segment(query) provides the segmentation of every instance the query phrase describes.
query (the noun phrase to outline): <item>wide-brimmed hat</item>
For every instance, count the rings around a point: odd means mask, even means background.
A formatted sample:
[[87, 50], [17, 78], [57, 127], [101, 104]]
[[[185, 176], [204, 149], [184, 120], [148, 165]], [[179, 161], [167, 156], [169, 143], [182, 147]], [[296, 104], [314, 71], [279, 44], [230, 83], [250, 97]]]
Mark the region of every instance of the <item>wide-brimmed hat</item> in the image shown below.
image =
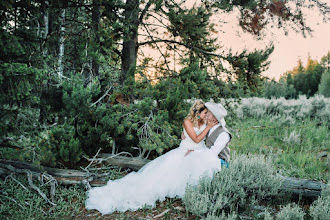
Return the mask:
[[227, 111], [226, 110], [220, 103], [206, 102], [205, 105], [212, 114], [216, 117], [219, 122], [223, 127], [227, 124], [226, 123], [224, 119], [227, 115]]

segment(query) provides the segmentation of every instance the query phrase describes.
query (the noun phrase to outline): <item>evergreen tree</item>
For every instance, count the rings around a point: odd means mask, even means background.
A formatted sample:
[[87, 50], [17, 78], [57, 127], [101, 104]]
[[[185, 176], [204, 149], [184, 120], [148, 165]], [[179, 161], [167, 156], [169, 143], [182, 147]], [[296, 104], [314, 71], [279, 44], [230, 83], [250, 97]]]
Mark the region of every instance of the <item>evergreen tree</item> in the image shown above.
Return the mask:
[[234, 55], [230, 54], [226, 59], [232, 66], [235, 76], [238, 81], [243, 86], [243, 90], [245, 94], [249, 91], [256, 94], [260, 93], [260, 87], [262, 83], [262, 78], [261, 73], [268, 68], [269, 63], [268, 58], [273, 51], [275, 46], [271, 46], [265, 50], [256, 50], [253, 52], [248, 54], [247, 51], [243, 51], [240, 55]]
[[330, 71], [328, 70], [327, 70], [323, 72], [318, 89], [318, 93], [325, 96], [326, 97], [330, 97]]

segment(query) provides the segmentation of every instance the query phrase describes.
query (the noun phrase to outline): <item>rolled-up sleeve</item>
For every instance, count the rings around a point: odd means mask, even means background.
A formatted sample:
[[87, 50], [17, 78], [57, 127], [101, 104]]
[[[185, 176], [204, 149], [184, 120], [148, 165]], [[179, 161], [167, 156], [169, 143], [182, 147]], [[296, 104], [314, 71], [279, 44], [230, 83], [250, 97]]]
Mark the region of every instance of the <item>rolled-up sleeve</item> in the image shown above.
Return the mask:
[[222, 132], [217, 138], [215, 142], [214, 141], [214, 145], [210, 147], [210, 150], [214, 152], [216, 154], [218, 154], [225, 148], [226, 144], [230, 141], [230, 137], [228, 133], [226, 132]]

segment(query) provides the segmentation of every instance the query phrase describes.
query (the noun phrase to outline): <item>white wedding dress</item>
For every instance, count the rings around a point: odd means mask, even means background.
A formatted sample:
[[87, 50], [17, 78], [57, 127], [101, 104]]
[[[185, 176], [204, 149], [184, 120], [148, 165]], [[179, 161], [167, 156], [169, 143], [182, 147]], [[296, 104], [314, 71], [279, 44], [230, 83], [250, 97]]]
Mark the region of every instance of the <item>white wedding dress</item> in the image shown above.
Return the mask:
[[[115, 211], [119, 211], [123, 212], [129, 210], [134, 211], [146, 206], [155, 207], [157, 200], [164, 201], [165, 197], [172, 198], [177, 197], [182, 199], [187, 184], [193, 185], [197, 184], [201, 176], [212, 176], [214, 172], [221, 170], [221, 164], [218, 155], [208, 149], [203, 140], [198, 144], [193, 141], [188, 135], [184, 128], [186, 139], [181, 141], [180, 146], [155, 159], [144, 166], [137, 172], [132, 172], [121, 179], [111, 180], [105, 186], [92, 188], [87, 193], [87, 199], [85, 203], [87, 209], [96, 209], [103, 214], [109, 214]], [[193, 128], [198, 136], [204, 129], [205, 125], [200, 128]], [[195, 150], [187, 156], [184, 156], [187, 150]]]

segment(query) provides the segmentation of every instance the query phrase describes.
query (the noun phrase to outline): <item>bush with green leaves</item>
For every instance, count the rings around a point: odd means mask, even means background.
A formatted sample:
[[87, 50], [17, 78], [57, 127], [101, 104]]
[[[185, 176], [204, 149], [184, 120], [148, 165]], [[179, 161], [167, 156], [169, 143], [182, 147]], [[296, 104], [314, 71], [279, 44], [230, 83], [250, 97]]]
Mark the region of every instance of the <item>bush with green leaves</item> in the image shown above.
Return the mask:
[[293, 85], [288, 84], [286, 81], [281, 79], [279, 82], [273, 81], [265, 81], [264, 84], [263, 93], [263, 97], [268, 98], [278, 98], [283, 97], [287, 99], [297, 98], [296, 92], [293, 86]]
[[239, 118], [250, 117], [260, 118], [263, 117], [275, 117], [275, 119], [282, 118], [284, 119], [289, 118], [293, 122], [298, 119], [301, 120], [311, 119], [315, 119], [319, 121], [330, 121], [330, 99], [323, 96], [316, 95], [316, 96], [308, 98], [308, 100], [306, 96], [299, 96], [299, 99], [287, 100], [284, 97], [276, 99], [275, 98], [269, 99], [255, 97], [249, 98], [243, 98], [237, 108], [236, 113]]
[[330, 97], [330, 71], [329, 69], [325, 71], [324, 71], [322, 75], [320, 83], [318, 88], [318, 92], [319, 94], [324, 96], [326, 97]]
[[30, 67], [26, 64], [22, 63], [0, 63], [0, 116], [2, 120], [0, 124], [0, 143], [4, 143], [13, 146], [21, 147], [23, 143], [18, 143], [25, 138], [30, 138], [28, 134], [32, 133], [31, 137], [35, 136], [38, 132], [39, 124], [38, 120], [39, 116], [39, 110], [38, 106], [40, 101], [38, 96], [35, 95], [39, 93], [42, 71], [36, 68]]
[[50, 143], [54, 153], [56, 156], [57, 160], [62, 160], [66, 162], [76, 163], [76, 162], [80, 161], [82, 153], [83, 153], [80, 143], [79, 139], [75, 138], [75, 128], [69, 123], [63, 123], [65, 124], [54, 127], [50, 132], [49, 137], [49, 143]]
[[310, 207], [310, 213], [309, 213], [312, 218], [312, 219], [317, 220], [329, 219], [330, 215], [330, 188], [329, 184], [326, 188], [322, 189], [320, 198], [319, 198], [315, 201], [313, 203]]
[[187, 186], [183, 201], [187, 210], [195, 215], [202, 216], [218, 216], [225, 210], [234, 210], [239, 207], [244, 207], [245, 205], [253, 200], [262, 200], [266, 198], [277, 194], [280, 186], [280, 179], [274, 175], [275, 171], [271, 162], [268, 158], [267, 160], [262, 156], [256, 156], [242, 155], [234, 158], [230, 163], [229, 168], [224, 168], [213, 176], [213, 178], [202, 178], [197, 186]]
[[276, 218], [278, 220], [303, 220], [305, 215], [305, 213], [303, 209], [296, 204], [294, 203], [286, 205], [282, 208], [281, 209], [279, 213], [277, 213]]

